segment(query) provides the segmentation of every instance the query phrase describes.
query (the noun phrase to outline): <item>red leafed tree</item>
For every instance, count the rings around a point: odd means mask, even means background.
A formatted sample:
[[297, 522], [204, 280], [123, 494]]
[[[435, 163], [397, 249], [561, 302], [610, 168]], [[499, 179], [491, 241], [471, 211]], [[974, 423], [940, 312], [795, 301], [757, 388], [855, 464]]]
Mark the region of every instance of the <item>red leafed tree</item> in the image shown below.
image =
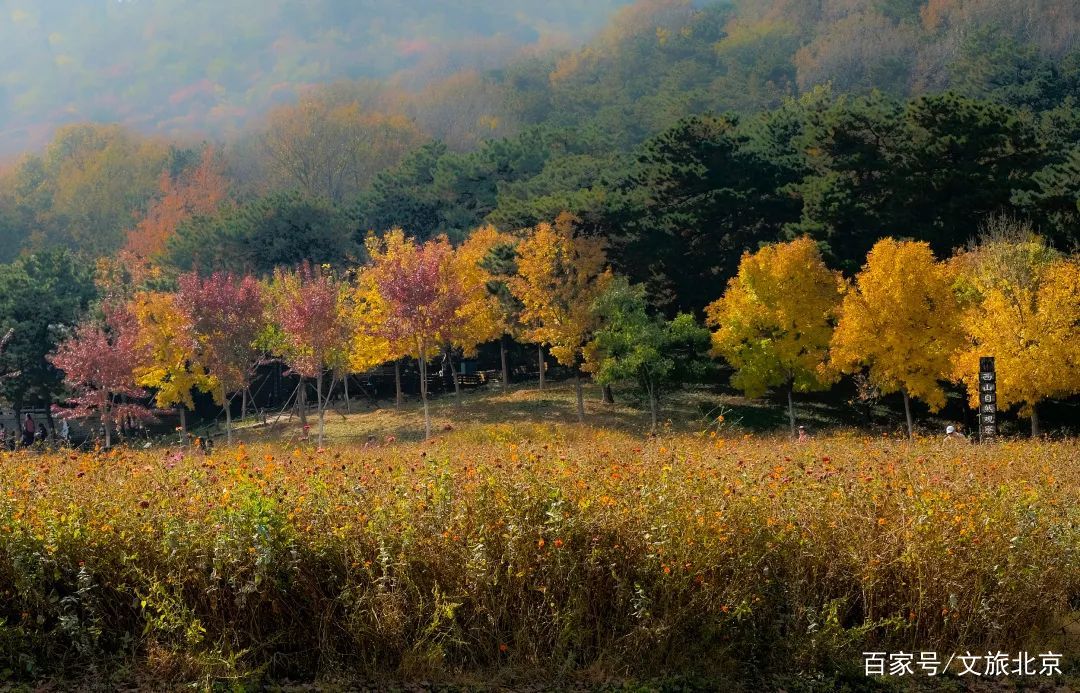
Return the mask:
[[167, 243], [182, 222], [196, 215], [208, 215], [214, 213], [225, 202], [228, 184], [212, 147], [207, 147], [203, 152], [200, 163], [194, 168], [174, 178], [168, 170], [162, 172], [159, 183], [159, 194], [147, 213], [128, 234], [125, 246], [121, 252], [122, 260], [136, 280], [144, 278], [150, 272], [152, 259], [165, 249]]
[[192, 272], [179, 277], [178, 305], [190, 318], [196, 334], [200, 362], [215, 380], [214, 396], [217, 403], [225, 409], [227, 439], [231, 443], [231, 410], [228, 397], [247, 389], [253, 370], [260, 353], [255, 343], [264, 327], [264, 307], [261, 284], [251, 276], [238, 278], [230, 274], [216, 273], [205, 279]]
[[450, 331], [458, 325], [458, 313], [464, 304], [466, 295], [453, 271], [453, 251], [445, 236], [418, 245], [397, 228], [380, 239], [369, 237], [367, 245], [373, 264], [371, 271], [379, 291], [387, 306], [387, 318], [383, 328], [385, 337], [393, 343], [408, 344], [420, 362], [420, 380], [425, 422], [425, 435], [430, 438], [431, 428], [428, 406], [427, 359], [449, 336]]
[[346, 356], [349, 337], [345, 316], [343, 287], [331, 274], [322, 272], [305, 263], [294, 273], [279, 272], [275, 275], [274, 292], [275, 316], [284, 338], [284, 355], [291, 368], [303, 378], [315, 378], [318, 403], [318, 444], [322, 445], [324, 433], [323, 377], [325, 370], [341, 363]]
[[151, 419], [152, 415], [148, 408], [127, 398], [139, 399], [146, 396], [146, 391], [135, 385], [134, 370], [138, 364], [137, 325], [133, 315], [123, 308], [106, 309], [105, 323], [84, 322], [78, 326], [72, 336], [60, 344], [55, 352], [49, 356], [50, 362], [65, 373], [65, 385], [74, 393], [66, 407], [54, 406], [54, 413], [62, 418], [79, 418], [98, 417], [105, 432], [105, 447], [111, 446], [111, 431], [127, 418]]

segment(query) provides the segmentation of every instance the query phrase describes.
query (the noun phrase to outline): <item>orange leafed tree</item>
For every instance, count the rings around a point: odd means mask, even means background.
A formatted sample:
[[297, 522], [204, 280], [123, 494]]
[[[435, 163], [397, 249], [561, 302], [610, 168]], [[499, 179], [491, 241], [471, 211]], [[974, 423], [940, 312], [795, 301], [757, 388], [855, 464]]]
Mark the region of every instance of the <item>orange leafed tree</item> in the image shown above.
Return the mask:
[[223, 174], [213, 148], [208, 146], [204, 149], [199, 165], [175, 178], [169, 170], [162, 171], [159, 182], [159, 195], [146, 214], [128, 234], [121, 256], [136, 282], [153, 273], [152, 262], [155, 256], [165, 249], [167, 243], [181, 223], [193, 216], [213, 214], [226, 201], [228, 184]]

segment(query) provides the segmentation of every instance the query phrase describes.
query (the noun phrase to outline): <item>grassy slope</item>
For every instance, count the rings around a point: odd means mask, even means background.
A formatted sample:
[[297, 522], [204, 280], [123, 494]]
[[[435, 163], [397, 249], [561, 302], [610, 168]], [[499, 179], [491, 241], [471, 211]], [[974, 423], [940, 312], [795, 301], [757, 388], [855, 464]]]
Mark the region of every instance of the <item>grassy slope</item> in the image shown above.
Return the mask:
[[[430, 405], [434, 431], [480, 424], [541, 424], [545, 425], [578, 424], [572, 382], [554, 382], [539, 392], [535, 383], [514, 386], [505, 392], [494, 387], [463, 393], [459, 403], [452, 394], [432, 398]], [[789, 428], [784, 394], [750, 401], [729, 388], [718, 386], [696, 386], [668, 396], [661, 406], [661, 418], [665, 429], [677, 432], [695, 432], [718, 429], [727, 435], [750, 434], [786, 436]], [[348, 412], [343, 401], [334, 402], [326, 414], [326, 440], [330, 443], [365, 442], [371, 435], [380, 442], [391, 436], [400, 441], [420, 440], [424, 431], [420, 401], [411, 398], [399, 409], [386, 399], [375, 403], [354, 398]], [[849, 402], [851, 394], [836, 389], [826, 394], [796, 395], [796, 413], [800, 424], [805, 424], [812, 434], [850, 430], [876, 434], [903, 435], [903, 413], [899, 402], [888, 397], [872, 406], [869, 422], [865, 412]], [[585, 385], [586, 426], [593, 429], [606, 429], [638, 434], [649, 433], [649, 414], [631, 390], [616, 390], [616, 405], [603, 404], [599, 385]], [[302, 435], [298, 417], [286, 415], [271, 419], [270, 427], [257, 426], [250, 418], [242, 438], [249, 440], [298, 440]], [[955, 397], [947, 411], [933, 416], [916, 404], [917, 425], [925, 435], [937, 436], [948, 423], [962, 423], [962, 403]], [[1067, 403], [1058, 406], [1044, 426], [1053, 431], [1054, 423], [1067, 426], [1070, 417], [1080, 416], [1080, 405]], [[1009, 421], [1005, 433], [1027, 434], [1026, 421]], [[317, 429], [314, 413], [309, 417], [312, 437]]]

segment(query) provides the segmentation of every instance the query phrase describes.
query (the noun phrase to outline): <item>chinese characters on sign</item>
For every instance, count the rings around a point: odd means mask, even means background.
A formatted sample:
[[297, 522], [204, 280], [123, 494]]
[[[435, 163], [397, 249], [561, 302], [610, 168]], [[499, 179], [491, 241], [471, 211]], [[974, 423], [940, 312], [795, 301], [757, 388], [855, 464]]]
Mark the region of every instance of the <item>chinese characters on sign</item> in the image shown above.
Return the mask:
[[994, 357], [981, 357], [980, 362], [979, 385], [979, 401], [978, 414], [980, 442], [992, 442], [997, 435], [996, 408], [997, 397], [996, 392], [996, 380], [995, 361]]
[[884, 676], [899, 677], [920, 675], [930, 677], [946, 674], [951, 671], [959, 676], [995, 677], [1016, 676], [1038, 676], [1051, 677], [1061, 675], [1061, 654], [1050, 652], [1037, 655], [1021, 652], [1015, 656], [1002, 652], [989, 652], [985, 655], [972, 655], [969, 651], [962, 655], [951, 654], [945, 661], [937, 652], [909, 653], [863, 652], [865, 676]]

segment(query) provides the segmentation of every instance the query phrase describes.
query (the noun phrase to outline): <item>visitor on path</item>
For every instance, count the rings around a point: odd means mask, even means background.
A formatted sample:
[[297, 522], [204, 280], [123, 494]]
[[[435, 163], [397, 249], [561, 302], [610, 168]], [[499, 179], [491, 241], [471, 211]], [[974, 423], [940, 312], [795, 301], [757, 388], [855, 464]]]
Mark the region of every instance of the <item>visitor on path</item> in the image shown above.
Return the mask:
[[947, 425], [945, 439], [947, 441], [952, 441], [967, 442], [967, 437], [956, 429], [954, 425]]
[[31, 415], [27, 413], [23, 421], [22, 434], [22, 443], [24, 447], [29, 447], [34, 443], [36, 431], [36, 425]]
[[800, 425], [798, 428], [798, 442], [805, 442], [809, 441], [810, 437], [804, 426]]
[[59, 431], [60, 442], [65, 446], [70, 444], [70, 428], [67, 419], [62, 419]]

